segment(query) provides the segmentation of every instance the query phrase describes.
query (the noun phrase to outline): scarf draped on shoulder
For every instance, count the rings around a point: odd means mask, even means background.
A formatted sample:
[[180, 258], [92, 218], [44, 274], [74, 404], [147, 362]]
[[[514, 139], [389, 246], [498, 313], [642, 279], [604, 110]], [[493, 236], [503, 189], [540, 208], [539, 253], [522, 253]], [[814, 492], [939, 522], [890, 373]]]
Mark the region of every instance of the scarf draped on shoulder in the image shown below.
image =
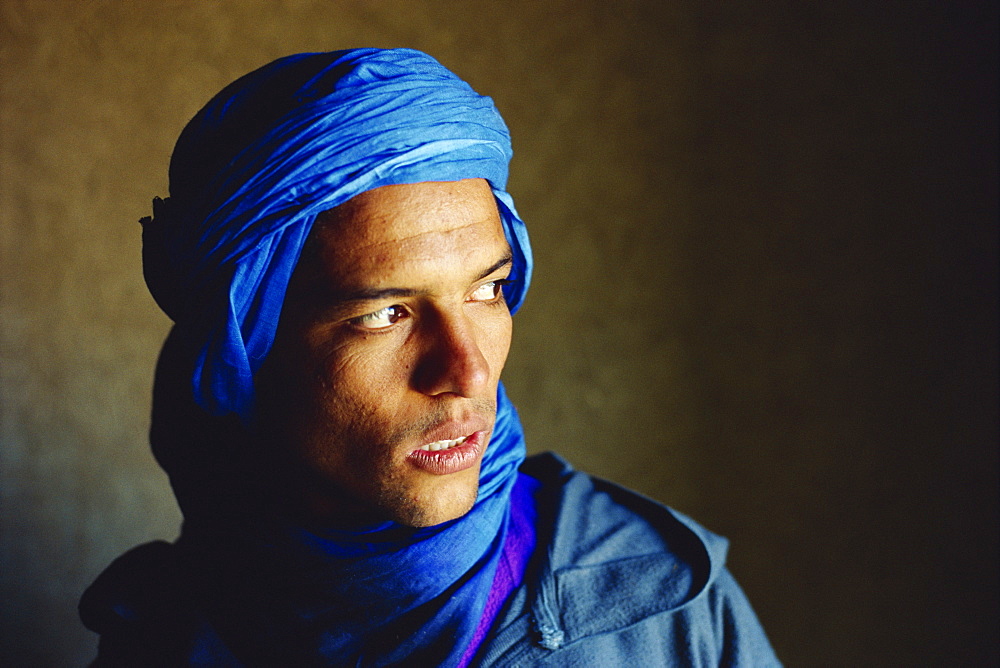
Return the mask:
[[491, 185], [515, 262], [505, 296], [512, 312], [522, 303], [531, 275], [531, 254], [526, 230], [505, 190], [511, 150], [508, 131], [494, 105], [426, 54], [410, 50], [355, 50], [284, 57], [239, 79], [214, 98], [185, 126], [170, 164], [170, 198], [154, 201], [154, 216], [143, 221], [144, 274], [153, 297], [175, 323], [157, 367], [151, 437], [155, 456], [168, 473], [186, 519], [179, 545], [194, 569], [205, 571], [211, 618], [227, 631], [232, 650], [265, 663], [295, 646], [295, 665], [387, 665], [407, 659], [426, 665], [456, 665], [472, 636], [492, 584], [509, 517], [510, 493], [526, 451], [515, 409], [499, 386], [496, 426], [482, 463], [478, 501], [465, 517], [435, 527], [412, 529], [389, 523], [352, 532], [290, 526], [254, 505], [251, 470], [240, 467], [240, 438], [254, 418], [254, 376], [271, 348], [288, 283], [316, 216], [365, 191], [384, 185], [483, 178]]

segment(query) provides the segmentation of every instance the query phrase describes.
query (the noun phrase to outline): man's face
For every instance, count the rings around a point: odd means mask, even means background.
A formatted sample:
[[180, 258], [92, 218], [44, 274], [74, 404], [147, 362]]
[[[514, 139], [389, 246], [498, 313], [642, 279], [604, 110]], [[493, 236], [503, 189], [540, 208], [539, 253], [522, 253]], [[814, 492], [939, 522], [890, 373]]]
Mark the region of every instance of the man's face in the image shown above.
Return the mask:
[[491, 434], [496, 411], [496, 389], [511, 339], [511, 318], [500, 289], [511, 268], [511, 256], [491, 190], [484, 180], [385, 186], [364, 193], [319, 217], [289, 288], [274, 346], [256, 381], [258, 395], [257, 415], [268, 451], [296, 471], [284, 492], [298, 498], [291, 502], [315, 520], [351, 524], [389, 519], [411, 526], [431, 526], [466, 514], [476, 499], [481, 460]]

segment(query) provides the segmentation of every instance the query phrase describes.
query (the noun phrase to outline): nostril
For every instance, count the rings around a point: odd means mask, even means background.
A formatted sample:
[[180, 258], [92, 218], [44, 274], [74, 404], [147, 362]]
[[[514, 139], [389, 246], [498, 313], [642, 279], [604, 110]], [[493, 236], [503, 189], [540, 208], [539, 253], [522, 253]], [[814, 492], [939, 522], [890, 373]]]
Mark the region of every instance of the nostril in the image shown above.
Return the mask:
[[459, 331], [441, 332], [433, 338], [433, 342], [424, 358], [420, 361], [414, 374], [417, 389], [428, 395], [452, 393], [467, 397], [476, 396], [486, 389], [490, 378], [490, 366], [474, 337], [467, 333]]

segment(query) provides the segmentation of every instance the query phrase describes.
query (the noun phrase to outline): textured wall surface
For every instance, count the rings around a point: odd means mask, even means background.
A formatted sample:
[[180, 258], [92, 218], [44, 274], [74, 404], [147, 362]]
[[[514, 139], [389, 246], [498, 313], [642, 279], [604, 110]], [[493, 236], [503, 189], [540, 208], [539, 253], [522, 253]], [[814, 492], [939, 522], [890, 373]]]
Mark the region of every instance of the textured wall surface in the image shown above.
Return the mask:
[[0, 0], [0, 665], [81, 666], [94, 652], [95, 638], [78, 623], [74, 607], [82, 590], [114, 557], [142, 540], [175, 537], [180, 519], [165, 477], [152, 460], [146, 440], [153, 363], [169, 324], [148, 295], [141, 277], [139, 225], [154, 195], [166, 195], [169, 152], [183, 125], [223, 84], [288, 52], [363, 46], [409, 46], [427, 50], [496, 101], [512, 129], [516, 152], [510, 189], [532, 233], [538, 265], [533, 291], [515, 322], [515, 342], [506, 377], [534, 450], [557, 449], [579, 466], [664, 500], [734, 540], [730, 564], [752, 599], [781, 657], [793, 666], [997, 663], [997, 18], [994, 3], [806, 2], [723, 3], [694, 0], [321, 1], [156, 2]]

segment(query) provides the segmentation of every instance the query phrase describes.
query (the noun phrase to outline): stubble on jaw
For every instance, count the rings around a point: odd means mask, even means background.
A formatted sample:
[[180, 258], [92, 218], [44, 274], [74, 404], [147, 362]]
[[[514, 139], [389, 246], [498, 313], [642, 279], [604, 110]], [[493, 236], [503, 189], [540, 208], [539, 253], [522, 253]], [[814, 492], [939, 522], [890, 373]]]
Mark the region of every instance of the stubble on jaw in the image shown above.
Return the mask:
[[[273, 486], [271, 493], [276, 499], [280, 499], [280, 507], [296, 521], [311, 525], [342, 529], [358, 529], [390, 521], [405, 526], [419, 528], [432, 526], [463, 517], [473, 508], [478, 497], [479, 466], [453, 475], [467, 475], [475, 478], [475, 482], [454, 489], [432, 490], [415, 493], [405, 487], [405, 476], [400, 472], [382, 473], [375, 496], [362, 499], [327, 476], [298, 460], [290, 466], [283, 466], [282, 482]], [[438, 509], [444, 501], [446, 506], [459, 511], [445, 521], [438, 518]], [[449, 494], [449, 499], [438, 498], [432, 505], [419, 494]]]
[[[417, 528], [428, 527], [443, 523], [435, 517], [435, 513], [427, 503], [402, 493], [389, 484], [380, 488], [378, 497], [376, 502], [378, 507], [386, 510], [391, 509], [391, 515], [387, 518], [401, 525]], [[452, 507], [461, 508], [454, 520], [464, 516], [473, 508], [478, 496], [478, 485], [462, 488], [461, 492], [450, 492], [454, 498]], [[478, 481], [479, 467], [469, 470], [468, 473], [475, 473]]]

